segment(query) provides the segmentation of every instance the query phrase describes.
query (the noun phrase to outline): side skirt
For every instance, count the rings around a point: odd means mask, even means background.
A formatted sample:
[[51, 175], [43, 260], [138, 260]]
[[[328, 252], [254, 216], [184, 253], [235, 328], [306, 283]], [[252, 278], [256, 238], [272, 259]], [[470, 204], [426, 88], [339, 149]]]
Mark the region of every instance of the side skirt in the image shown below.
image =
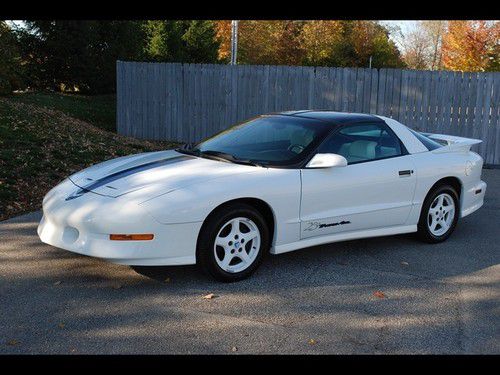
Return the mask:
[[404, 226], [398, 226], [374, 229], [342, 233], [318, 237], [308, 238], [295, 242], [272, 247], [270, 252], [273, 254], [279, 254], [296, 250], [303, 248], [324, 244], [356, 239], [393, 235], [407, 233], [417, 232], [417, 225], [406, 225]]

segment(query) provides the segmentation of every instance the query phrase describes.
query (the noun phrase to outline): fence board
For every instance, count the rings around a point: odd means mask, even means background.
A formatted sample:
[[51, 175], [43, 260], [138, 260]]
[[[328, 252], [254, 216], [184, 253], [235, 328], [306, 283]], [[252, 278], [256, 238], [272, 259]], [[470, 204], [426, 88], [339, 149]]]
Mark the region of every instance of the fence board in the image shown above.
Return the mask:
[[194, 142], [214, 134], [236, 123], [259, 114], [297, 109], [327, 109], [341, 111], [375, 113], [394, 118], [411, 127], [427, 132], [446, 133], [482, 139], [484, 144], [474, 148], [483, 156], [487, 164], [500, 164], [500, 73], [468, 73], [417, 71], [384, 69], [269, 66], [236, 66], [205, 64], [153, 63], [127, 62], [117, 61], [117, 133], [133, 137], [149, 139], [165, 139], [188, 142]]

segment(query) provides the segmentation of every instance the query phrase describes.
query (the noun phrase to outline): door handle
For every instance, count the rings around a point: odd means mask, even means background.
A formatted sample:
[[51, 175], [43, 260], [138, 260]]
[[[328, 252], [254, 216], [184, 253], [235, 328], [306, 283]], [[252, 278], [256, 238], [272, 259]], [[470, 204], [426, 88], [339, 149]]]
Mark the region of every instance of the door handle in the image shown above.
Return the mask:
[[400, 177], [403, 177], [410, 176], [415, 172], [412, 170], [402, 170], [398, 172]]

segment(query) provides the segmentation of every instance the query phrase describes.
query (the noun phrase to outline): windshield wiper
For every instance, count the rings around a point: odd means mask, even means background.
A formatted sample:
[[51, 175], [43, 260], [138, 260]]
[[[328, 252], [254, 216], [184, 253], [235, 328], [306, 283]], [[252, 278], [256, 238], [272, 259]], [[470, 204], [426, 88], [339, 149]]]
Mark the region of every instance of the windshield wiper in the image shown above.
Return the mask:
[[187, 154], [189, 155], [200, 156], [200, 150], [198, 149], [193, 149], [194, 145], [193, 143], [185, 143], [180, 147], [176, 149], [175, 150], [175, 151]]
[[200, 157], [206, 157], [224, 161], [227, 162], [231, 162], [240, 164], [256, 166], [263, 167], [263, 165], [252, 160], [246, 159], [240, 159], [231, 154], [219, 151], [213, 150], [206, 150], [202, 151], [199, 149], [193, 149], [193, 144], [187, 143], [180, 147], [176, 151], [187, 154]]
[[200, 151], [201, 156], [202, 155], [207, 155], [212, 156], [232, 162], [236, 163], [241, 164], [256, 166], [262, 167], [262, 165], [252, 160], [246, 159], [240, 159], [231, 154], [213, 150], [207, 150], [205, 151]]

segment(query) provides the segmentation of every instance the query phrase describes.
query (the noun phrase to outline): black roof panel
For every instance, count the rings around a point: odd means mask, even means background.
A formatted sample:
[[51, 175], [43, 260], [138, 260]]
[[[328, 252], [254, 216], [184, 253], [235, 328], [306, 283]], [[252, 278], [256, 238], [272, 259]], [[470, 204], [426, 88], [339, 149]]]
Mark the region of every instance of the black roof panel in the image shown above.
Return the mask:
[[281, 112], [280, 114], [300, 117], [316, 119], [337, 124], [342, 124], [359, 122], [368, 121], [382, 121], [381, 119], [373, 115], [360, 113], [340, 112], [325, 110], [299, 110], [295, 111], [291, 111]]

